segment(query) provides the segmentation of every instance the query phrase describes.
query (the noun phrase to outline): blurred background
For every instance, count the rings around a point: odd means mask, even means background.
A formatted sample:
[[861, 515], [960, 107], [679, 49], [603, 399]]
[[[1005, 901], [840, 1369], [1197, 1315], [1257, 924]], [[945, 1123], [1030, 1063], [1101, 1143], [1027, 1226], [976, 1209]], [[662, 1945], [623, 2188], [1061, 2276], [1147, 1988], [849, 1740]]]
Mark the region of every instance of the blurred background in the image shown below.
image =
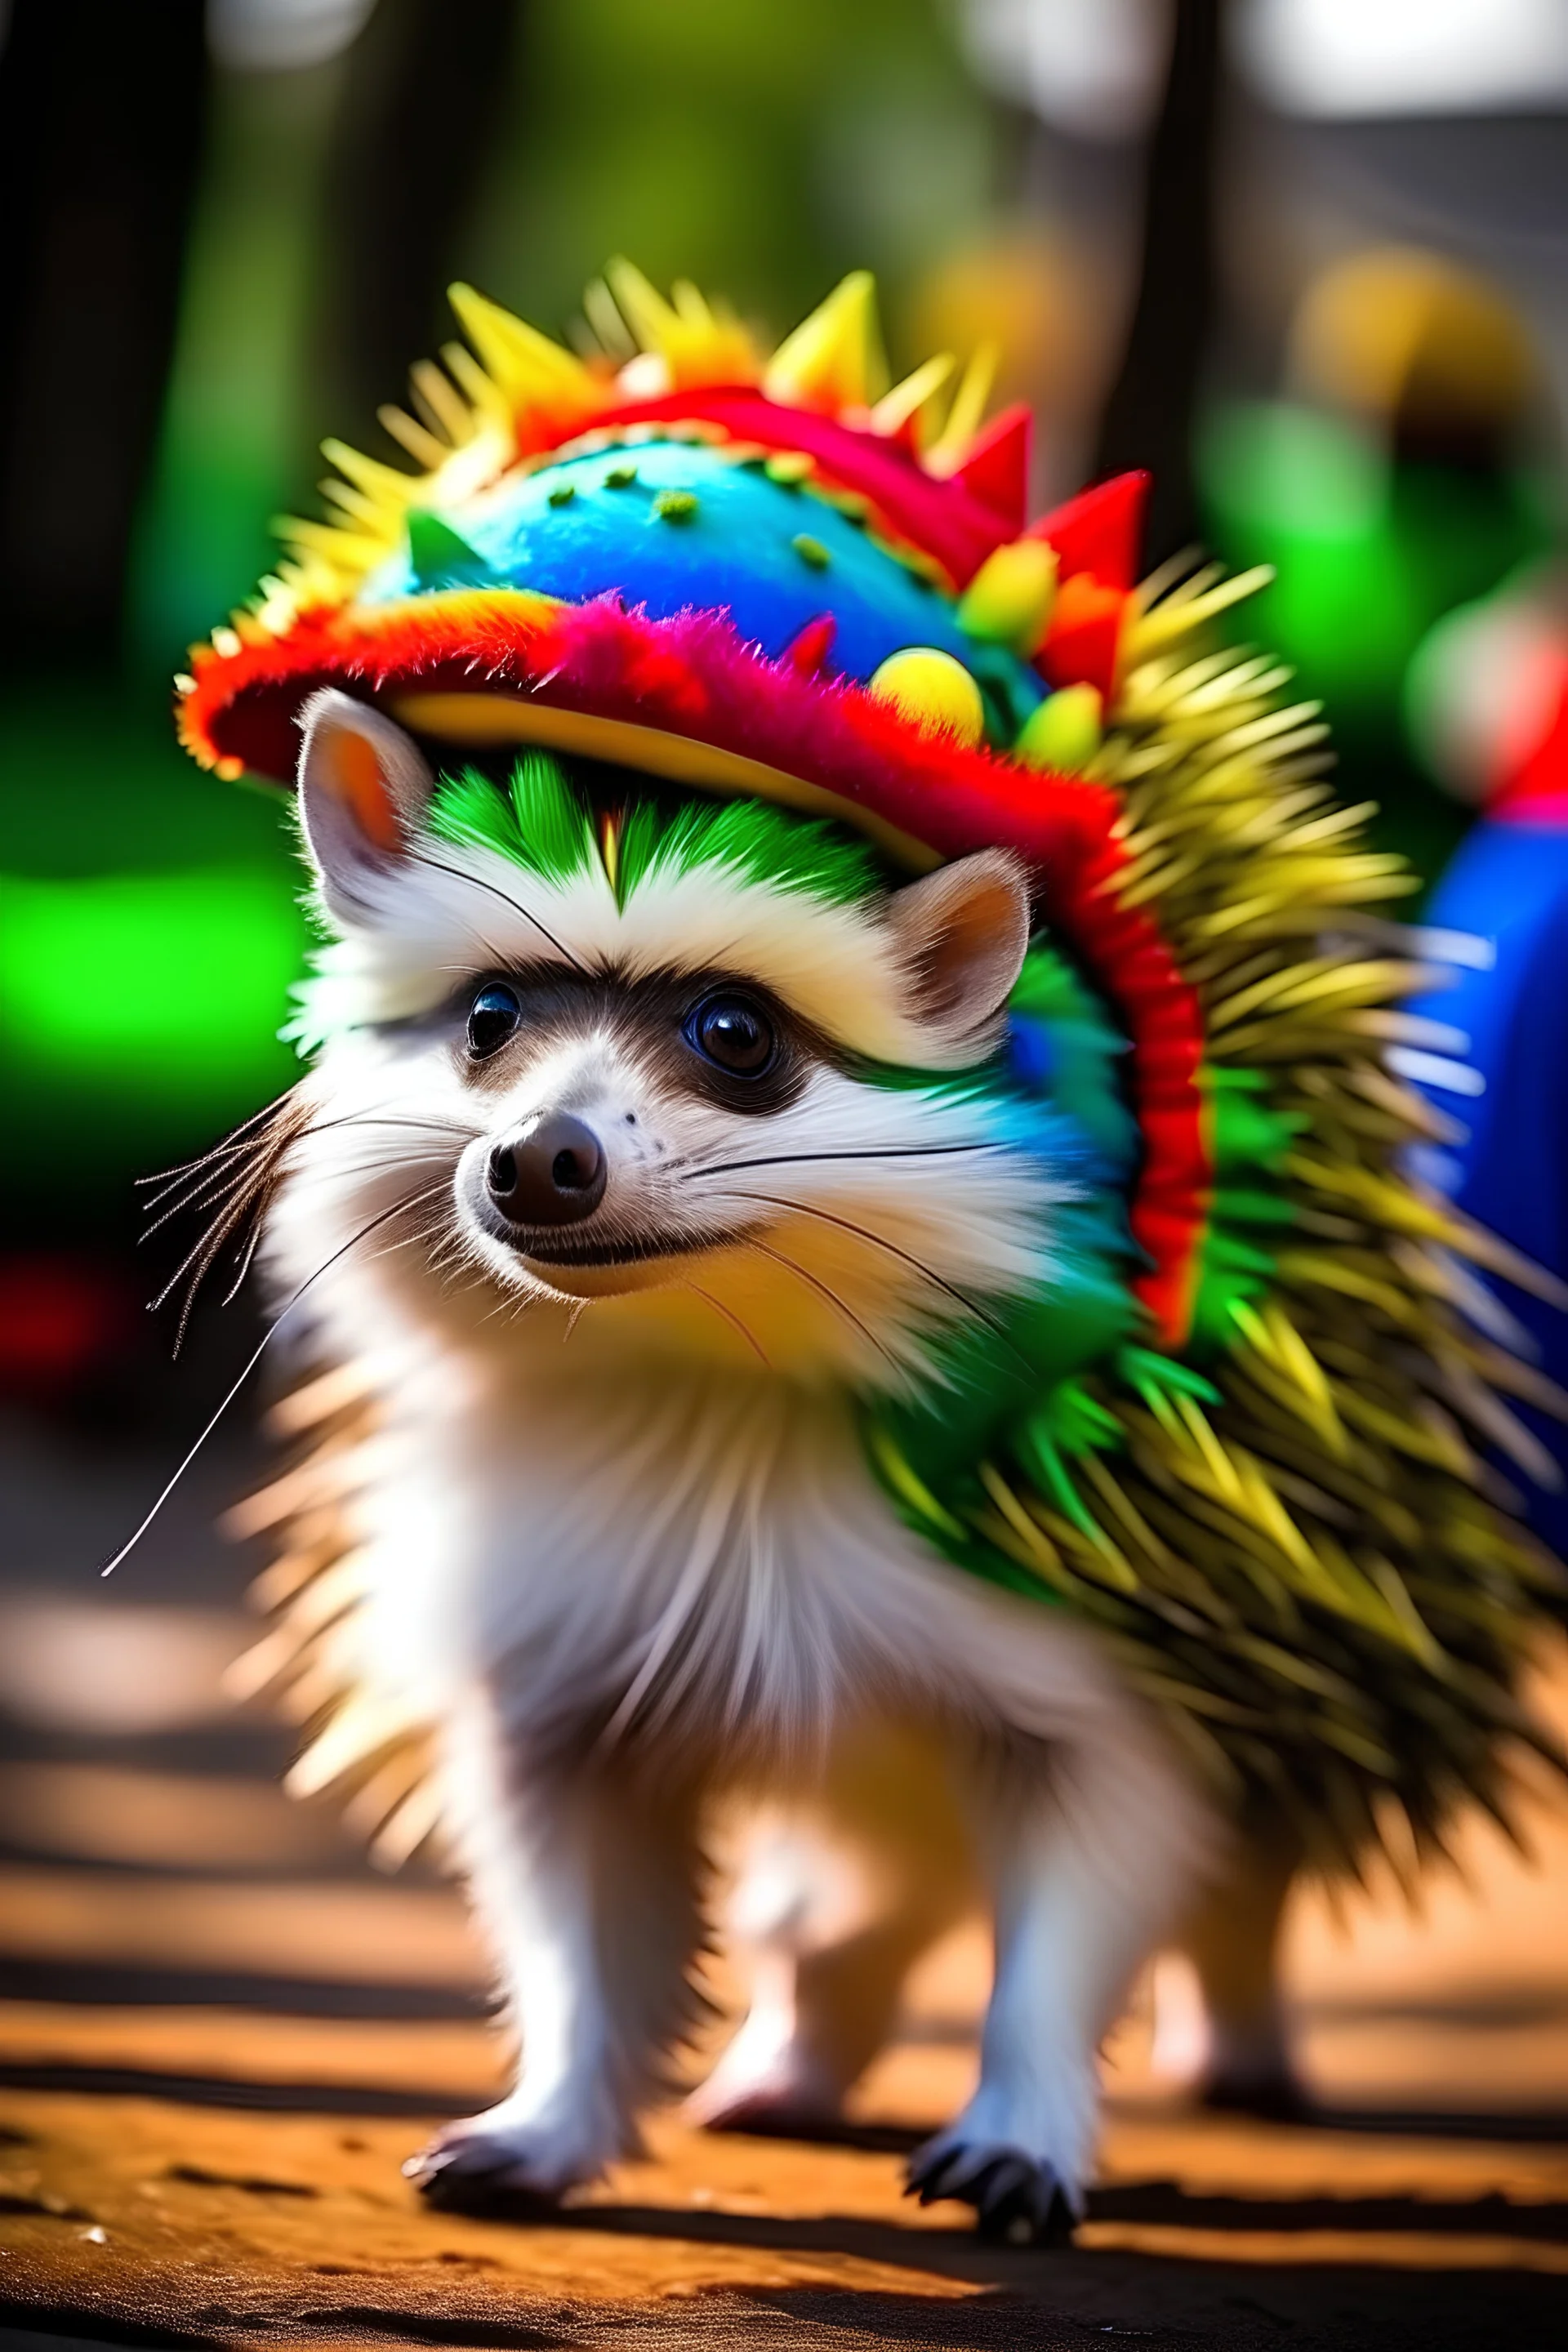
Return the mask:
[[[470, 2018], [479, 1978], [435, 1885], [370, 1889], [352, 1839], [272, 1794], [288, 1731], [228, 1709], [219, 1680], [243, 1640], [247, 1553], [211, 1532], [219, 1510], [258, 1475], [258, 1405], [243, 1399], [158, 1528], [107, 1589], [96, 1580], [257, 1339], [254, 1307], [202, 1309], [180, 1360], [145, 1303], [174, 1258], [165, 1235], [139, 1250], [136, 1180], [199, 1150], [290, 1080], [276, 1035], [305, 940], [279, 804], [199, 774], [173, 745], [170, 677], [268, 565], [273, 515], [308, 511], [324, 433], [399, 461], [374, 415], [452, 330], [442, 289], [458, 276], [569, 339], [585, 280], [622, 250], [661, 285], [687, 274], [778, 335], [853, 266], [876, 269], [894, 366], [994, 339], [998, 397], [1036, 404], [1039, 505], [1120, 467], [1155, 469], [1150, 562], [1201, 541], [1231, 563], [1280, 566], [1247, 621], [1330, 706], [1348, 799], [1378, 803], [1377, 828], [1432, 884], [1523, 780], [1560, 826], [1568, 808], [1563, 425], [1568, 397], [1568, 8], [1549, 0], [0, 0], [0, 1471], [7, 1496], [0, 1559], [0, 2067], [15, 2082], [221, 2075], [223, 2035], [175, 2029], [157, 2066], [121, 2020], [150, 2001], [310, 2017]], [[1357, 1980], [1317, 1920], [1302, 1927], [1302, 2000], [1320, 2003], [1321, 2085], [1409, 2105], [1424, 2061], [1388, 2061], [1387, 1951]], [[1568, 2111], [1568, 2004], [1512, 1879], [1501, 1980], [1538, 2003], [1516, 2061], [1471, 2056], [1472, 2090]], [[404, 1904], [383, 1936], [354, 1906]], [[279, 2079], [318, 2063], [293, 2042]]]

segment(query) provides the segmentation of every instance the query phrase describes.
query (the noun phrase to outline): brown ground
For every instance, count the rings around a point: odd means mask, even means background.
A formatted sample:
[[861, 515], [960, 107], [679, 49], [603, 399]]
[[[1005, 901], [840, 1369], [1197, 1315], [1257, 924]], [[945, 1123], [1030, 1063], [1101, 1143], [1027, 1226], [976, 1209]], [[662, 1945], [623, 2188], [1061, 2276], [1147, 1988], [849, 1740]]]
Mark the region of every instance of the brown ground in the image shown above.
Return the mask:
[[229, 1599], [241, 1573], [200, 1555], [203, 1581], [113, 1592], [39, 1583], [35, 1528], [24, 1581], [0, 1580], [0, 2343], [319, 2344], [1068, 2347], [1123, 2336], [1157, 2347], [1523, 2347], [1568, 2345], [1568, 1805], [1535, 1809], [1541, 1866], [1531, 1874], [1479, 1823], [1462, 1840], [1472, 1886], [1444, 1880], [1415, 1923], [1384, 1894], [1353, 1906], [1342, 1934], [1319, 1901], [1297, 1906], [1289, 1957], [1308, 2072], [1326, 2119], [1310, 2129], [1191, 2115], [1151, 2073], [1146, 2016], [1121, 2028], [1107, 2058], [1110, 2108], [1091, 2213], [1072, 2250], [1028, 2253], [980, 2246], [955, 2206], [921, 2213], [900, 2199], [900, 2149], [953, 2110], [968, 2079], [986, 1964], [977, 1932], [952, 1938], [913, 1987], [906, 2035], [863, 2088], [857, 2144], [827, 2147], [703, 2136], [657, 2119], [648, 2155], [543, 2229], [448, 2217], [424, 2210], [397, 2170], [432, 2122], [494, 2096], [504, 2057], [481, 2011], [482, 1969], [455, 1897], [427, 1873], [379, 1880], [336, 1825], [276, 1793], [281, 1736], [221, 1713], [213, 1675], [242, 1638]]
[[[1314, 2081], [1343, 2120], [1310, 2129], [1190, 2115], [1149, 2080], [1146, 2026], [1135, 2018], [1111, 2051], [1112, 2106], [1091, 2216], [1070, 2252], [1026, 2254], [981, 2247], [954, 2207], [921, 2213], [899, 2197], [899, 2147], [956, 2105], [973, 2065], [969, 2023], [984, 1987], [979, 1937], [956, 1937], [923, 1971], [905, 2042], [883, 2062], [861, 2095], [862, 2145], [826, 2147], [705, 2136], [658, 2119], [649, 2152], [551, 2227], [521, 2227], [430, 2213], [396, 2169], [431, 2120], [494, 2095], [501, 2057], [490, 2028], [478, 2018], [290, 2015], [278, 2008], [72, 1999], [83, 1959], [230, 1972], [266, 1960], [286, 1981], [450, 1991], [478, 1976], [461, 1918], [442, 1889], [310, 1880], [238, 1886], [16, 1864], [0, 1875], [5, 1945], [57, 1965], [64, 1996], [0, 2003], [0, 2315], [52, 2329], [160, 2343], [789, 2344], [1076, 2345], [1088, 2335], [1131, 2333], [1150, 2346], [1548, 2345], [1568, 2333], [1568, 1973], [1560, 1926], [1564, 1872], [1529, 1877], [1479, 1832], [1473, 1840], [1489, 1902], [1441, 1887], [1424, 1931], [1388, 1910], [1363, 1909], [1348, 1947], [1318, 1908], [1304, 1905], [1291, 1939]], [[1568, 1825], [1552, 1828], [1549, 1862], [1568, 1860]]]

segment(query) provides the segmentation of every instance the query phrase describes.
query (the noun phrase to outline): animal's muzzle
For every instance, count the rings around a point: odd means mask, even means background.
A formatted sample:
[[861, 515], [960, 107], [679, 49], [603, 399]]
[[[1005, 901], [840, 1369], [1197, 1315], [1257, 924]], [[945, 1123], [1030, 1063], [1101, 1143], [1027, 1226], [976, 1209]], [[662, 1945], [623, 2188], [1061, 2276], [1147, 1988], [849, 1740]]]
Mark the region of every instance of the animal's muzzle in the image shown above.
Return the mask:
[[604, 1198], [607, 1175], [605, 1155], [598, 1138], [583, 1121], [564, 1114], [544, 1118], [521, 1137], [492, 1148], [486, 1165], [486, 1185], [489, 1200], [500, 1215], [515, 1226], [554, 1227], [579, 1222], [589, 1216]]

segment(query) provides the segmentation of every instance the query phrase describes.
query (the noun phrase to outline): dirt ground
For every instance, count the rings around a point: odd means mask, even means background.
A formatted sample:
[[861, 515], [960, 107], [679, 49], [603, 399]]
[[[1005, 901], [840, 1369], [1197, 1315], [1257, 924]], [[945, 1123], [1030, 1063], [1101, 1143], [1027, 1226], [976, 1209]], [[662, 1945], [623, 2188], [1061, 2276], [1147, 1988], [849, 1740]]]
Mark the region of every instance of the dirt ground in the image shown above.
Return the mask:
[[[0, 1427], [0, 1475], [21, 1504], [0, 1549], [0, 2342], [13, 2347], [369, 2345], [1074, 2347], [1117, 2338], [1197, 2352], [1568, 2345], [1568, 1802], [1543, 1798], [1532, 1807], [1533, 1869], [1477, 1821], [1459, 1838], [1460, 1875], [1434, 1882], [1421, 1919], [1379, 1886], [1335, 1916], [1319, 1896], [1300, 1899], [1290, 1922], [1287, 1969], [1317, 2120], [1289, 2126], [1194, 2113], [1154, 2066], [1145, 2002], [1107, 2050], [1108, 2123], [1089, 2217], [1071, 2249], [1028, 2252], [981, 2245], [954, 2205], [918, 2210], [900, 2198], [900, 2154], [957, 2105], [972, 2075], [987, 1956], [977, 1927], [949, 1939], [912, 1985], [902, 2037], [861, 2089], [853, 2132], [833, 2146], [705, 2135], [658, 2116], [647, 2154], [543, 2227], [458, 2218], [424, 2209], [397, 2168], [434, 2123], [496, 2095], [506, 2054], [485, 2012], [485, 1970], [455, 1895], [427, 1868], [380, 1878], [332, 1817], [288, 1804], [276, 1788], [288, 1735], [223, 1703], [218, 1677], [247, 1635], [238, 1600], [246, 1571], [206, 1535], [215, 1499], [243, 1488], [244, 1465], [218, 1463], [158, 1562], [105, 1600], [91, 1573], [146, 1468], [128, 1459], [124, 1491]], [[1549, 1702], [1568, 1725], [1568, 1675], [1557, 1670]]]
[[[898, 2128], [868, 2129], [863, 2146], [829, 2147], [697, 2135], [666, 2120], [654, 2129], [648, 2155], [548, 2227], [521, 2227], [423, 2210], [396, 2168], [426, 2118], [226, 2111], [140, 2096], [10, 2091], [0, 2105], [0, 2311], [13, 2323], [110, 2340], [232, 2345], [415, 2342], [481, 2346], [642, 2344], [1080, 2345], [1089, 2333], [1194, 2347], [1546, 2345], [1561, 2341], [1568, 2309], [1568, 2149], [1542, 2142], [1273, 2126], [1124, 2108], [1111, 2118], [1090, 2216], [1072, 2250], [1030, 2253], [981, 2246], [953, 2207], [914, 2211], [898, 2195]], [[928, 2120], [942, 2110], [955, 2053], [915, 2051], [883, 2069], [887, 2099]]]
[[493, 2029], [479, 2016], [289, 2015], [282, 1977], [277, 2005], [84, 2000], [71, 1932], [144, 1966], [178, 1948], [216, 1992], [237, 1960], [310, 1955], [363, 1999], [350, 1967], [395, 1958], [434, 1995], [476, 1967], [461, 1918], [443, 1889], [263, 1885], [202, 1915], [205, 1881], [152, 1889], [131, 1874], [69, 1893], [60, 1869], [7, 1870], [5, 1941], [53, 1949], [58, 1994], [0, 2003], [0, 2326], [101, 2343], [541, 2346], [822, 2344], [1062, 2347], [1122, 2335], [1152, 2347], [1542, 2347], [1568, 2340], [1568, 1979], [1561, 1925], [1568, 1828], [1547, 1876], [1526, 1876], [1477, 1833], [1493, 1901], [1441, 1890], [1425, 1932], [1389, 1912], [1365, 1912], [1348, 1946], [1310, 1906], [1295, 1924], [1290, 1961], [1325, 2120], [1306, 2127], [1194, 2114], [1150, 2076], [1147, 2021], [1131, 2020], [1107, 2056], [1111, 2103], [1091, 2212], [1071, 2250], [1027, 2253], [980, 2245], [952, 2205], [921, 2212], [900, 2196], [900, 2152], [963, 2096], [985, 1965], [979, 1934], [958, 1937], [921, 1972], [904, 2039], [865, 2084], [850, 2142], [827, 2146], [710, 2135], [657, 2117], [647, 2153], [545, 2228], [431, 2212], [400, 2178], [399, 2162], [439, 2117], [494, 2095], [504, 2058]]

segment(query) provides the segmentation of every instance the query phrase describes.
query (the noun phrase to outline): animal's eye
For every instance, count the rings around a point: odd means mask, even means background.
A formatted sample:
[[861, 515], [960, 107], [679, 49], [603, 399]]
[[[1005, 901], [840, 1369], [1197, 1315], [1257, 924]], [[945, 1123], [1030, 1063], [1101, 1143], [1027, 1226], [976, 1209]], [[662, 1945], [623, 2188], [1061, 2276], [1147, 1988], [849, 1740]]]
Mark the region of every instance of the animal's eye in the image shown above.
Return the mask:
[[704, 1057], [727, 1073], [749, 1078], [763, 1076], [775, 1060], [776, 1042], [772, 1025], [756, 1005], [740, 996], [718, 994], [706, 999], [692, 1011], [683, 1028], [688, 1042]]
[[513, 989], [503, 983], [490, 982], [479, 991], [470, 1006], [468, 1020], [468, 1042], [470, 1054], [478, 1059], [490, 1055], [514, 1034], [521, 1018], [521, 1005]]

